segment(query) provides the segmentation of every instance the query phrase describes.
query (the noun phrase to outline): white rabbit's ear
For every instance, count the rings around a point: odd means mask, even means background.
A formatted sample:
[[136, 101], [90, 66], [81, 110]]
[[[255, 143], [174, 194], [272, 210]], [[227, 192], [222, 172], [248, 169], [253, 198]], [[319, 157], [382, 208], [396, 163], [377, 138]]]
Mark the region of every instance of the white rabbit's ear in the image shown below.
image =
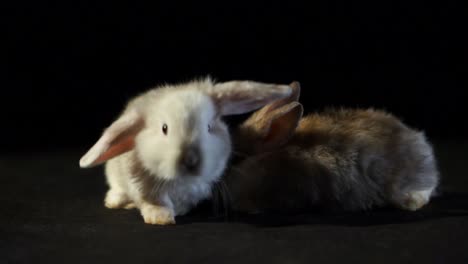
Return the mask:
[[130, 110], [115, 121], [111, 126], [106, 129], [100, 139], [95, 144], [80, 160], [80, 167], [87, 168], [98, 165], [112, 158], [128, 151], [134, 148], [134, 140], [137, 133], [143, 128], [144, 124], [143, 119], [140, 112]]
[[269, 115], [264, 117], [263, 122], [261, 126], [260, 132], [261, 138], [260, 142], [259, 147], [265, 150], [279, 147], [288, 142], [294, 133], [296, 129], [303, 114], [303, 108], [301, 104], [297, 102], [292, 102], [277, 109], [269, 113]]
[[209, 93], [219, 108], [222, 115], [228, 115], [241, 114], [249, 112], [259, 108], [275, 100], [281, 99], [290, 95], [292, 91], [291, 87], [287, 85], [268, 84], [250, 81], [229, 81], [231, 82], [217, 83]]

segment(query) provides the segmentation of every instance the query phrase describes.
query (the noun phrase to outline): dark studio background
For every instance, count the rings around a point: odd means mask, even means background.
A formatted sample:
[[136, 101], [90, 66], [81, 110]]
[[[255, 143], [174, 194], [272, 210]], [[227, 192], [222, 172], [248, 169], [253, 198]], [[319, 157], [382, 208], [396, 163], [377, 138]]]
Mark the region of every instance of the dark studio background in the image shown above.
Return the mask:
[[[270, 252], [271, 262], [347, 261], [453, 263], [468, 257], [464, 249], [468, 235], [468, 185], [464, 163], [467, 157], [466, 78], [467, 69], [466, 12], [456, 1], [319, 1], [178, 2], [168, 1], [137, 2], [99, 1], [13, 1], [1, 4], [1, 114], [1, 182], [3, 186], [0, 237], [0, 251], [6, 252], [7, 262], [26, 263], [64, 259], [80, 262], [109, 261], [146, 261], [150, 259], [198, 262], [229, 260], [234, 263], [263, 260], [265, 255], [260, 252]], [[111, 123], [129, 98], [158, 84], [184, 82], [207, 74], [220, 81], [245, 79], [286, 84], [296, 79], [302, 83], [301, 101], [307, 112], [319, 111], [328, 106], [381, 108], [393, 113], [411, 126], [425, 131], [436, 148], [447, 189], [454, 191], [428, 209], [415, 213], [380, 211], [363, 215], [301, 215], [268, 220], [262, 217], [233, 224], [206, 217], [180, 218], [176, 227], [162, 228], [145, 226], [136, 212], [104, 210], [101, 201], [106, 190], [101, 169], [78, 170], [78, 159], [98, 138], [103, 128]], [[227, 120], [234, 126], [243, 117], [233, 117]]]
[[220, 81], [235, 79], [249, 79], [267, 82], [288, 83], [293, 80], [300, 80], [303, 88], [302, 100], [307, 112], [319, 110], [325, 106], [374, 107], [386, 109], [400, 117], [414, 127], [426, 130], [431, 138], [455, 138], [466, 137], [468, 131], [465, 119], [466, 44], [461, 26], [464, 13], [454, 3], [448, 2], [434, 4], [423, 1], [361, 1], [357, 2], [341, 1], [280, 2], [272, 1], [229, 4], [220, 2], [200, 3], [155, 2], [151, 4], [106, 2], [62, 1], [43, 3], [31, 1], [8, 5], [2, 9], [4, 24], [2, 62], [5, 66], [2, 84], [5, 133], [2, 150], [43, 150], [87, 147], [95, 141], [102, 129], [114, 119], [128, 99], [138, 93], [164, 82], [176, 83], [209, 74]]

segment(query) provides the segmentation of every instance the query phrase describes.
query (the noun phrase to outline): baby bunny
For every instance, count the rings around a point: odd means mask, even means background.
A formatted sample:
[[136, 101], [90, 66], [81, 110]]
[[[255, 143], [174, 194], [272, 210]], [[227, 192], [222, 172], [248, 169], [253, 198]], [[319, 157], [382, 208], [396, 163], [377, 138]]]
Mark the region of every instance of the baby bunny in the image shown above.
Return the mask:
[[162, 225], [175, 223], [175, 216], [184, 214], [199, 201], [211, 196], [211, 187], [223, 173], [231, 151], [231, 142], [227, 127], [221, 119], [222, 116], [249, 112], [265, 105], [274, 100], [289, 96], [291, 89], [288, 85], [277, 85], [246, 81], [234, 81], [222, 83], [215, 83], [209, 79], [171, 86], [165, 86], [150, 90], [131, 100], [119, 118], [108, 127], [97, 142], [80, 160], [80, 167], [87, 168], [106, 162], [105, 171], [109, 188], [105, 200], [105, 206], [109, 208], [138, 208], [143, 216], [145, 223]]
[[290, 97], [276, 101], [259, 110], [243, 123], [233, 135], [234, 157], [224, 179], [230, 195], [233, 209], [238, 211], [255, 212], [270, 210], [289, 211], [308, 209], [314, 207], [337, 210], [363, 210], [387, 205], [391, 205], [408, 210], [416, 210], [427, 204], [438, 183], [438, 173], [432, 147], [427, 141], [423, 133], [413, 130], [391, 115], [381, 111], [371, 110], [329, 110], [319, 114], [312, 114], [302, 118], [303, 108], [298, 101], [300, 90], [299, 83], [292, 83], [293, 91]]

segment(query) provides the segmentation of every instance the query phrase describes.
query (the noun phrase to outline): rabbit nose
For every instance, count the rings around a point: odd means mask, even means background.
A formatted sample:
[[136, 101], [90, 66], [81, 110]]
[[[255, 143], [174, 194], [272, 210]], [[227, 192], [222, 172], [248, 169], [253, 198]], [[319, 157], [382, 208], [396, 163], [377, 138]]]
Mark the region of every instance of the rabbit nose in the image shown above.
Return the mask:
[[181, 158], [181, 165], [184, 170], [192, 174], [197, 173], [199, 169], [200, 165], [200, 152], [198, 148], [196, 147], [191, 146], [187, 148], [186, 149]]

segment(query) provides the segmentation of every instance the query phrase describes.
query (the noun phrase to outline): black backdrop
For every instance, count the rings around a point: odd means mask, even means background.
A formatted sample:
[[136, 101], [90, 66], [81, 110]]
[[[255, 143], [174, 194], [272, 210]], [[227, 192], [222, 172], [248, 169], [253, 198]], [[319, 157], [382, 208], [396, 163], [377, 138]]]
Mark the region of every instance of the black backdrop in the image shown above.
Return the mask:
[[[0, 153], [0, 263], [118, 263], [124, 262], [195, 263], [324, 263], [468, 263], [468, 179], [466, 175], [467, 139], [466, 97], [467, 49], [465, 19], [467, 15], [461, 4], [452, 1], [404, 0], [384, 1], [378, 0], [252, 1], [229, 3], [225, 1], [178, 3], [171, 1], [154, 1], [150, 4], [140, 4], [135, 1], [50, 1], [14, 0], [0, 3]], [[271, 215], [218, 217], [212, 214], [210, 205], [177, 218], [177, 225], [169, 227], [146, 226], [136, 210], [106, 210], [102, 203], [106, 189], [102, 169], [79, 170], [78, 159], [95, 141], [101, 132], [117, 115], [128, 98], [155, 85], [185, 81], [209, 74], [219, 80], [244, 79], [282, 83], [299, 80], [303, 88], [302, 99], [306, 112], [319, 111], [327, 106], [368, 107], [384, 108], [400, 117], [413, 127], [425, 130], [433, 142], [442, 177], [441, 195], [421, 210], [409, 212], [383, 208], [367, 212], [326, 214], [318, 212], [279, 216]], [[229, 118], [233, 125], [242, 118]]]
[[37, 151], [70, 148], [86, 149], [95, 141], [102, 129], [112, 121], [128, 98], [157, 84], [181, 82], [209, 74], [218, 80], [243, 79], [283, 83], [298, 80], [302, 83], [303, 91], [302, 101], [307, 112], [319, 110], [326, 106], [375, 107], [391, 111], [414, 127], [426, 130], [430, 138], [461, 138], [467, 135], [465, 96], [467, 60], [463, 9], [452, 1], [439, 1], [435, 4], [427, 1], [321, 1], [264, 1], [229, 4], [219, 1], [202, 4], [197, 1], [182, 3], [167, 1], [148, 4], [95, 1], [59, 1], [53, 2], [31, 1], [2, 4], [2, 45], [2, 94], [2, 151], [27, 150]]

